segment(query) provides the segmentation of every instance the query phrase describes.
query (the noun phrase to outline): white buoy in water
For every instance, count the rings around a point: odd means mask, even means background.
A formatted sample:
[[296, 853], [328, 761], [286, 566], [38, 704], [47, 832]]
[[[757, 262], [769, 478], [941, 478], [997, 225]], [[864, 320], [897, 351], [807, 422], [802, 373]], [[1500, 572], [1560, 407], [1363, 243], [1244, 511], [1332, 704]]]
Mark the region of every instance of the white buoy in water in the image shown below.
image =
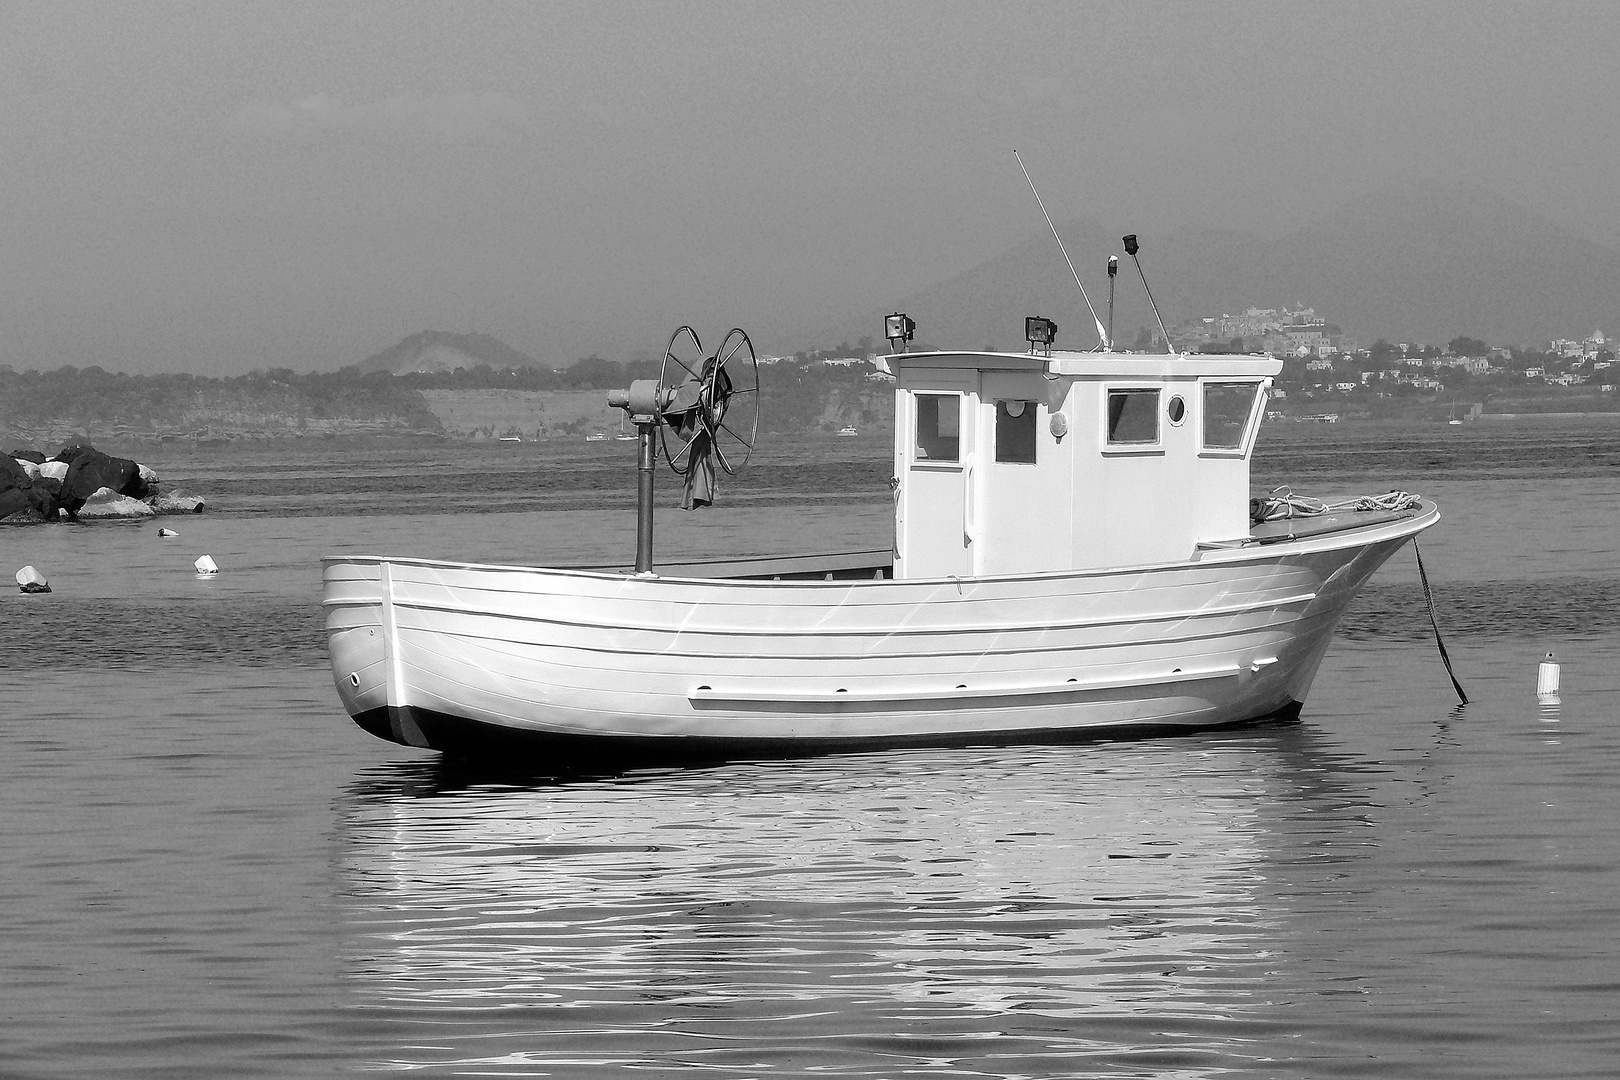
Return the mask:
[[1557, 662], [1553, 653], [1549, 652], [1541, 662], [1538, 669], [1537, 692], [1538, 699], [1557, 698], [1560, 688], [1560, 666]]
[[196, 560], [194, 565], [198, 576], [211, 576], [216, 575], [219, 571], [218, 566], [210, 556], [203, 555]]
[[166, 528], [160, 528], [157, 535], [161, 538], [173, 537], [179, 535], [176, 531]]
[[34, 566], [28, 565], [17, 572], [16, 579], [21, 591], [25, 593], [47, 593], [51, 591], [48, 581]]

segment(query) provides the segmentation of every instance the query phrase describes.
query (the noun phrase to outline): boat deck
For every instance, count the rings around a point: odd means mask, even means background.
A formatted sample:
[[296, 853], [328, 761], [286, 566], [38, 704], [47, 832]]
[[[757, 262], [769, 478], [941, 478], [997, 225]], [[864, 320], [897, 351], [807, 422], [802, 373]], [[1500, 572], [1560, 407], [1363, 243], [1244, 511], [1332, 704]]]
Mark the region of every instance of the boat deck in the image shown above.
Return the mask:
[[[893, 552], [889, 549], [871, 549], [845, 552], [804, 554], [784, 556], [757, 556], [733, 559], [660, 563], [656, 570], [661, 576], [708, 579], [803, 581], [820, 580], [867, 580], [893, 578]], [[631, 573], [632, 567], [619, 564], [574, 567], [578, 569]]]
[[[701, 560], [660, 564], [656, 572], [665, 577], [766, 581], [881, 580], [894, 578], [894, 557], [891, 549], [869, 549], [843, 552]], [[1422, 512], [1421, 508], [1398, 510], [1351, 510], [1276, 520], [1252, 526], [1248, 536], [1198, 544], [1200, 552], [1273, 544], [1359, 529], [1413, 517]], [[632, 574], [634, 568], [623, 564], [598, 564], [572, 568]]]

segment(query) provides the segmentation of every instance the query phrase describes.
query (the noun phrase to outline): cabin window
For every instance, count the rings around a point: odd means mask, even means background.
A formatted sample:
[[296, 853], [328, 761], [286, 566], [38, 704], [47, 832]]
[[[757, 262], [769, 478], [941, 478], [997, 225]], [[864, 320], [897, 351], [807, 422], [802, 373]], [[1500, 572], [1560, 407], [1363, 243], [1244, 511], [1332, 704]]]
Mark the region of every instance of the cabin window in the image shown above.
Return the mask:
[[1002, 400], [996, 402], [995, 457], [996, 462], [1034, 464], [1036, 460], [1036, 417], [1038, 410], [1036, 402], [1023, 400]]
[[1206, 450], [1241, 450], [1260, 384], [1254, 382], [1234, 383], [1209, 382], [1203, 385], [1203, 445]]
[[1159, 442], [1158, 409], [1159, 391], [1155, 389], [1118, 389], [1107, 392], [1107, 441], [1110, 446], [1131, 445], [1153, 445]]
[[916, 394], [916, 428], [915, 455], [918, 460], [953, 462], [959, 461], [960, 399], [959, 395]]

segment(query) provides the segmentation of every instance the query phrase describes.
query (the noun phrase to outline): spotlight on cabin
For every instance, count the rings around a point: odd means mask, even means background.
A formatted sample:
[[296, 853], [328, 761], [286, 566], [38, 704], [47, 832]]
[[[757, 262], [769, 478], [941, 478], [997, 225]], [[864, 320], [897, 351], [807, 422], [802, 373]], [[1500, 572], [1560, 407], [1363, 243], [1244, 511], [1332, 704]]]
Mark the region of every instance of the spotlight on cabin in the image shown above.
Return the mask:
[[1035, 346], [1041, 346], [1049, 356], [1057, 331], [1057, 324], [1049, 319], [1031, 316], [1025, 319], [1025, 336], [1031, 347], [1031, 352], [1035, 351]]
[[1123, 245], [1128, 255], [1133, 257], [1138, 253], [1139, 249], [1137, 238], [1135, 234], [1124, 235], [1122, 239]]
[[885, 317], [885, 334], [891, 345], [891, 352], [903, 352], [905, 343], [912, 341], [916, 325], [914, 321], [905, 314], [898, 312]]

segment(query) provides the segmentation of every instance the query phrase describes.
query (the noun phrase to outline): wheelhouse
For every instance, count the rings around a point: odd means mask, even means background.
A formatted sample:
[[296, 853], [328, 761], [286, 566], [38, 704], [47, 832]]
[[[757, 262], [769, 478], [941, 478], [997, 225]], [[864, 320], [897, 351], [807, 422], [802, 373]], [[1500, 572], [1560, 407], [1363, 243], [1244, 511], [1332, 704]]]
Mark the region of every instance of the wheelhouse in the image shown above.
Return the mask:
[[1002, 575], [1109, 568], [1186, 560], [1202, 545], [1247, 536], [1250, 456], [1269, 387], [1282, 362], [1269, 357], [1098, 353], [927, 352], [887, 357], [897, 381], [895, 467], [897, 482], [895, 578]]

